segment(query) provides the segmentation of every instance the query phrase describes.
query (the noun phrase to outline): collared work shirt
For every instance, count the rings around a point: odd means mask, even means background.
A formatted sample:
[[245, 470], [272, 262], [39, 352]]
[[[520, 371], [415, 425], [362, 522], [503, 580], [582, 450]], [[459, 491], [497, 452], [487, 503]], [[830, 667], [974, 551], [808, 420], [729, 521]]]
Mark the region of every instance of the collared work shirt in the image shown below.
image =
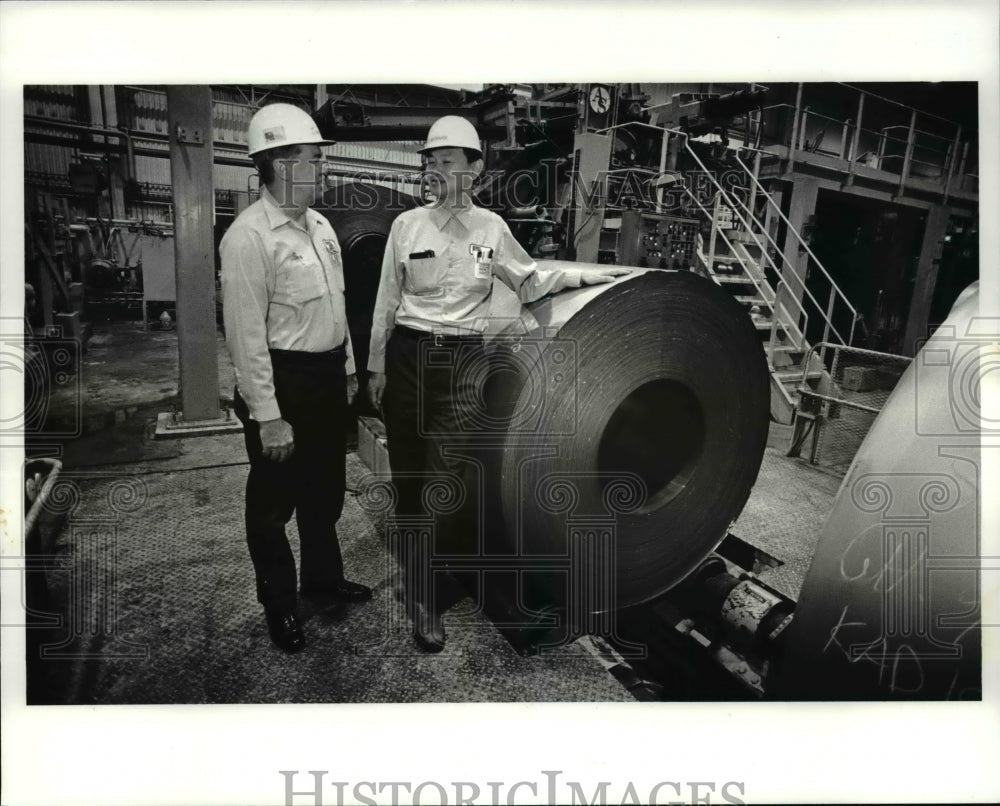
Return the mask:
[[334, 230], [323, 216], [309, 208], [298, 222], [291, 220], [265, 188], [259, 200], [242, 212], [223, 237], [220, 247], [223, 308], [227, 346], [236, 371], [237, 384], [254, 420], [265, 421], [281, 417], [275, 394], [269, 349], [315, 352], [327, 352], [343, 344], [347, 353], [346, 373], [353, 374], [355, 370], [346, 317], [343, 270], [340, 249]]
[[393, 222], [383, 260], [380, 283], [375, 306], [368, 367], [373, 372], [385, 372], [385, 351], [389, 336], [396, 325], [434, 333], [457, 334], [482, 333], [486, 328], [494, 276], [498, 278], [519, 295], [522, 302], [529, 302], [563, 289], [581, 286], [581, 270], [562, 268], [541, 270], [515, 239], [504, 221], [491, 211], [473, 206], [456, 214], [444, 208], [425, 206], [402, 213]]

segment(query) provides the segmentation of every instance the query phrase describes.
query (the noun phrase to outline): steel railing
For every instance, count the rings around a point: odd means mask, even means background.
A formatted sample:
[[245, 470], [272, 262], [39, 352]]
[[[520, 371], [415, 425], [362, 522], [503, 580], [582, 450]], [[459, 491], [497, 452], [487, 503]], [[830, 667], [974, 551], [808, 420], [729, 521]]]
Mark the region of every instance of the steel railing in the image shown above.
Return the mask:
[[[787, 121], [780, 128], [780, 133], [772, 142], [789, 148], [788, 159], [793, 165], [798, 153], [819, 153], [846, 161], [848, 165], [847, 184], [852, 184], [858, 165], [865, 165], [900, 177], [898, 193], [902, 193], [911, 174], [917, 169], [921, 179], [943, 183], [945, 199], [950, 192], [954, 177], [975, 176], [975, 172], [967, 170], [969, 159], [975, 160], [977, 133], [967, 131], [956, 121], [888, 99], [848, 84], [838, 85], [858, 95], [853, 116], [830, 116], [815, 110], [803, 98], [804, 84], [797, 85], [795, 104], [780, 103], [764, 106], [761, 110], [772, 118], [783, 111], [791, 116], [791, 131], [789, 137]], [[882, 105], [874, 111], [881, 120], [878, 129], [864, 127], [866, 116], [871, 119], [875, 103]], [[820, 148], [823, 139], [830, 131], [840, 138], [835, 148]], [[807, 140], [811, 122], [819, 124], [813, 128], [811, 145]]]
[[[685, 138], [685, 149], [713, 185], [720, 196], [732, 209], [747, 233], [761, 252], [762, 257], [782, 280], [792, 289], [788, 282], [792, 277], [798, 285], [798, 291], [812, 302], [824, 322], [823, 341], [827, 342], [832, 333], [842, 344], [849, 345], [853, 339], [855, 325], [857, 320], [857, 311], [817, 258], [796, 228], [791, 223], [753, 173], [737, 155], [736, 161], [748, 178], [752, 181], [754, 190], [763, 193], [765, 199], [783, 221], [796, 242], [803, 247], [822, 275], [831, 285], [830, 297], [825, 309], [806, 286], [804, 279], [794, 271], [795, 265], [786, 255], [771, 235], [743, 202], [724, 188], [712, 174], [692, 148], [686, 135], [682, 132], [676, 132]], [[846, 339], [832, 321], [837, 298], [843, 300], [851, 317], [851, 327]], [[791, 270], [782, 272], [757, 234], [760, 233]], [[723, 234], [723, 239], [735, 255], [732, 243]], [[709, 261], [715, 260], [710, 250]], [[751, 276], [756, 287], [758, 279]], [[713, 229], [717, 225], [713, 219]]]
[[[751, 182], [756, 190], [762, 193], [766, 201], [777, 214], [813, 262], [815, 266], [830, 285], [830, 294], [825, 313], [821, 308], [819, 303], [806, 287], [803, 279], [794, 271], [794, 266], [782, 252], [781, 255], [787, 265], [793, 267], [792, 274], [801, 285], [802, 290], [821, 311], [824, 324], [824, 331], [821, 341], [827, 342], [831, 333], [835, 334], [840, 343], [851, 346], [858, 317], [857, 311], [801, 235], [788, 219], [754, 174], [739, 157], [737, 153], [735, 159]], [[832, 319], [836, 302], [838, 298], [842, 301], [851, 317], [851, 323], [849, 333], [846, 340], [833, 324]], [[749, 227], [748, 231], [764, 254], [768, 254]], [[761, 226], [761, 231], [774, 243], [769, 234]]]

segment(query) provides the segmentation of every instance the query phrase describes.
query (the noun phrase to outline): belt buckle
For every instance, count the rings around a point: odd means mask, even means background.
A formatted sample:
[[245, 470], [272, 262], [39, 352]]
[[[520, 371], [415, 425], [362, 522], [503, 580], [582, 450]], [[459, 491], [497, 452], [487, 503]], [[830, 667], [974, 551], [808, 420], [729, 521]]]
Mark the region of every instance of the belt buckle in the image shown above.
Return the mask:
[[443, 339], [445, 338], [444, 334], [440, 333], [433, 333], [433, 342], [435, 347], [439, 348], [443, 346]]

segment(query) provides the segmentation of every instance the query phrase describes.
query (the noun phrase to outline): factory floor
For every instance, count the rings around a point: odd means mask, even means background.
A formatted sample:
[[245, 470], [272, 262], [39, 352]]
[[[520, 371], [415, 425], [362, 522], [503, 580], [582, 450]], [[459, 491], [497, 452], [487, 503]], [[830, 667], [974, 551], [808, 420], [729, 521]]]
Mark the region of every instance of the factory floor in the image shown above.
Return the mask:
[[[95, 326], [76, 385], [55, 389], [49, 415], [72, 419], [74, 406], [81, 406], [82, 435], [65, 441], [47, 441], [79, 495], [39, 529], [38, 562], [29, 561], [26, 588], [35, 613], [29, 637], [28, 702], [69, 703], [189, 703], [627, 701], [646, 697], [600, 641], [584, 637], [555, 652], [520, 655], [466, 596], [444, 615], [449, 644], [439, 656], [422, 653], [413, 642], [409, 622], [395, 594], [398, 571], [385, 549], [380, 526], [351, 493], [367, 470], [353, 451], [347, 455], [348, 493], [338, 530], [349, 576], [374, 588], [374, 601], [359, 605], [301, 606], [308, 649], [289, 657], [272, 646], [255, 593], [244, 537], [242, 512], [247, 466], [241, 434], [154, 440], [155, 414], [173, 407], [177, 392], [176, 333], [145, 330], [137, 324], [109, 323]], [[761, 578], [795, 599], [839, 483], [839, 479], [768, 448], [756, 487], [731, 533], [762, 552]], [[220, 337], [220, 391], [230, 396], [234, 376]], [[294, 548], [297, 540], [294, 521], [288, 527]]]

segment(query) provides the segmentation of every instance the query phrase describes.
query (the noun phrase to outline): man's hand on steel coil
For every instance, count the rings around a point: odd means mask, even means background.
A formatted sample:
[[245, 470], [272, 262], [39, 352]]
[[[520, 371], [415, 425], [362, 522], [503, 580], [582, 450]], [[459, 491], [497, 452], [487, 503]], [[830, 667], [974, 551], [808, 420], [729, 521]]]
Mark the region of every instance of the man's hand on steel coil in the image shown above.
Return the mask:
[[632, 270], [628, 268], [618, 267], [610, 267], [606, 269], [594, 270], [581, 270], [581, 285], [594, 285], [612, 282], [615, 278], [631, 274]]
[[263, 448], [263, 456], [274, 461], [282, 462], [289, 458], [294, 451], [294, 442], [292, 426], [282, 418], [260, 422], [260, 435]]

